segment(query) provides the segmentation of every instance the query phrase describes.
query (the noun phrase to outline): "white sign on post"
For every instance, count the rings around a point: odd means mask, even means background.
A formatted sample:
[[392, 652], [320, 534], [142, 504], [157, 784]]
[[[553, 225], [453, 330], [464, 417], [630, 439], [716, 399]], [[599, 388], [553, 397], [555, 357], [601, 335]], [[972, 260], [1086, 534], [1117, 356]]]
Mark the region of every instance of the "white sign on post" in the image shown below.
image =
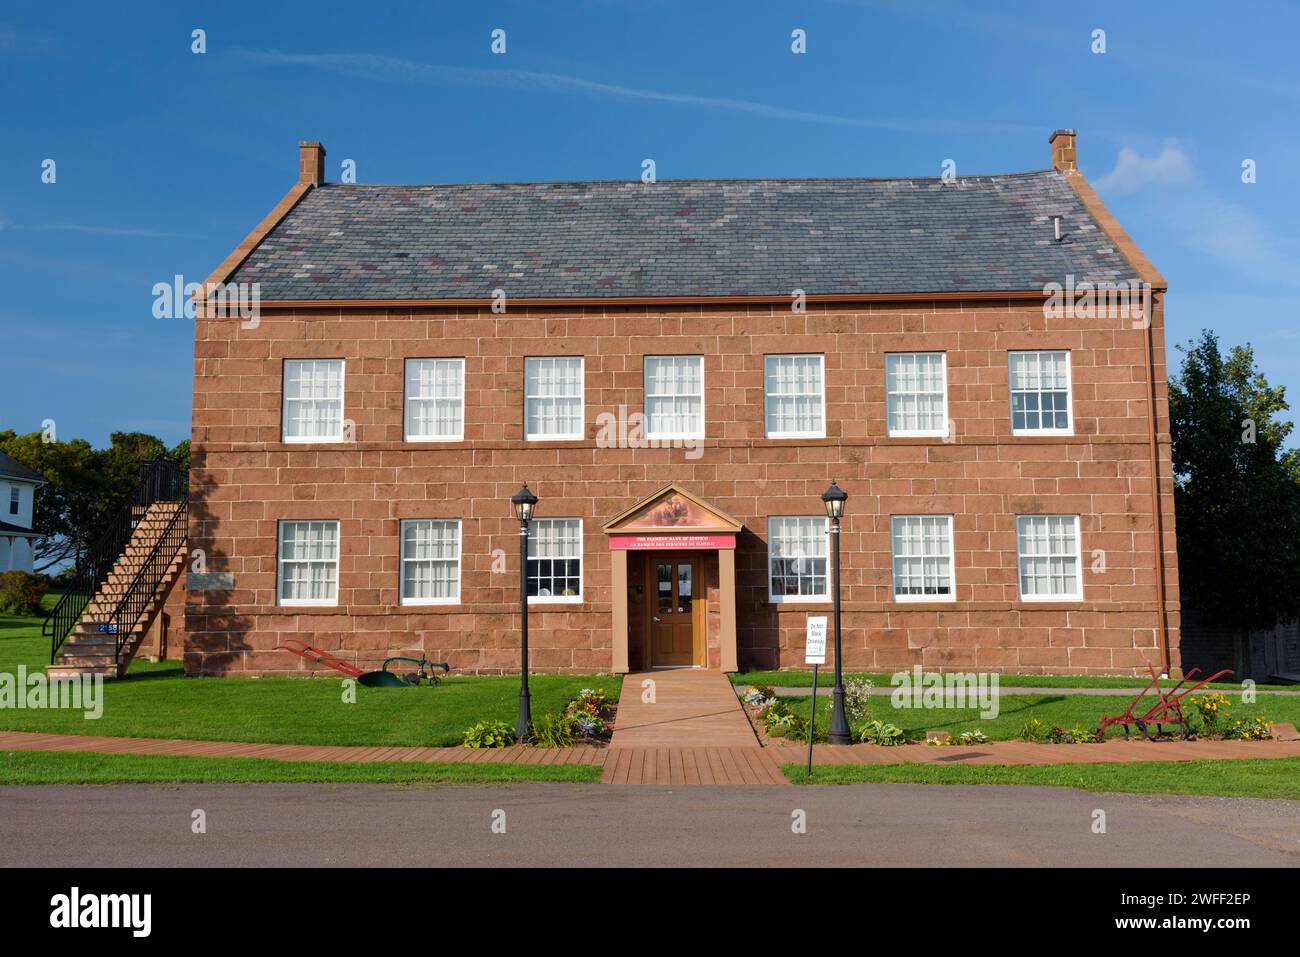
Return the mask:
[[808, 617], [807, 624], [805, 659], [805, 664], [826, 664], [827, 618], [824, 616]]

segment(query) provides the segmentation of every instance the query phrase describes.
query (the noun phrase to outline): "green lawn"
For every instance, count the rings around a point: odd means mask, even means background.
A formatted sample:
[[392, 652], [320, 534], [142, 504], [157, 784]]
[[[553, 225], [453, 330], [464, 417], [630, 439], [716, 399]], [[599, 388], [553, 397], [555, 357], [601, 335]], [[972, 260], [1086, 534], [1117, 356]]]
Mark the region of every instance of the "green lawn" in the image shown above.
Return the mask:
[[797, 784], [917, 783], [922, 784], [989, 784], [1069, 787], [1090, 791], [1175, 794], [1238, 797], [1300, 799], [1300, 758], [1242, 759], [1214, 761], [1113, 763], [1090, 765], [940, 765], [913, 763], [890, 765], [837, 765], [816, 767], [810, 782], [803, 765], [787, 764], [782, 768], [788, 779]]
[[[908, 738], [923, 739], [927, 730], [945, 730], [953, 734], [968, 730], [981, 730], [992, 740], [1014, 739], [1028, 718], [1037, 718], [1049, 727], [1058, 725], [1067, 729], [1078, 726], [1091, 730], [1099, 725], [1101, 714], [1117, 715], [1123, 713], [1131, 696], [1056, 695], [1046, 693], [1039, 695], [1009, 695], [1000, 697], [1000, 709], [996, 718], [981, 719], [979, 709], [895, 709], [889, 697], [872, 698], [871, 718], [901, 727]], [[1230, 718], [1243, 718], [1262, 713], [1273, 721], [1300, 722], [1300, 697], [1262, 697], [1253, 705], [1244, 705], [1235, 699], [1231, 701]], [[801, 695], [782, 698], [793, 712], [807, 718], [810, 712], [811, 695]], [[831, 699], [818, 694], [817, 731], [824, 731], [829, 725]], [[1114, 728], [1107, 731], [1108, 737], [1123, 735], [1120, 729]], [[861, 726], [854, 722], [854, 734]]]
[[[999, 683], [1008, 687], [1077, 688], [1141, 688], [1149, 682], [1149, 677], [1066, 676], [999, 674]], [[790, 670], [786, 671], [754, 671], [729, 675], [732, 684], [740, 686], [757, 685], [776, 687], [812, 687], [812, 670]], [[844, 679], [870, 679], [879, 688], [890, 688], [890, 673], [858, 673], [844, 674]], [[833, 681], [833, 671], [823, 668], [819, 676], [818, 687], [829, 687]], [[1259, 689], [1300, 691], [1299, 685], [1256, 684]], [[1210, 687], [1222, 689], [1240, 689], [1240, 682], [1221, 681], [1212, 683]]]
[[[356, 687], [356, 704], [343, 704], [341, 678], [185, 678], [178, 664], [136, 661], [124, 679], [105, 681], [103, 715], [97, 720], [86, 720], [80, 711], [0, 709], [0, 729], [78, 734], [300, 744], [453, 746], [461, 743], [464, 730], [481, 719], [499, 719], [515, 725], [519, 684], [518, 677], [470, 677], [446, 679], [440, 686], [387, 689]], [[38, 671], [48, 663], [49, 641], [40, 636], [40, 619], [0, 615], [0, 672], [15, 673], [19, 664]], [[622, 684], [619, 676], [534, 676], [530, 678], [533, 715], [559, 710], [583, 687], [601, 687], [616, 701]]]
[[434, 783], [506, 783], [527, 781], [598, 782], [601, 768], [585, 765], [538, 766], [534, 765], [385, 762], [363, 763], [323, 762], [290, 762], [259, 759], [122, 755], [79, 752], [0, 752], [0, 782], [7, 785], [157, 783], [369, 782], [403, 784]]

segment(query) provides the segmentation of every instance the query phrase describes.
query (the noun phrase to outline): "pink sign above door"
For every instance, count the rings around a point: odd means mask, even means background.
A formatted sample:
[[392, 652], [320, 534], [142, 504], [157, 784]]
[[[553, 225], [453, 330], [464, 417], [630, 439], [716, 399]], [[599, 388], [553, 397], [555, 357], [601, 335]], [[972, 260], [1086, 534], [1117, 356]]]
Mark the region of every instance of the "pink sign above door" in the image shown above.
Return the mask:
[[670, 550], [693, 549], [735, 549], [735, 534], [675, 534], [613, 535], [610, 539], [611, 550]]

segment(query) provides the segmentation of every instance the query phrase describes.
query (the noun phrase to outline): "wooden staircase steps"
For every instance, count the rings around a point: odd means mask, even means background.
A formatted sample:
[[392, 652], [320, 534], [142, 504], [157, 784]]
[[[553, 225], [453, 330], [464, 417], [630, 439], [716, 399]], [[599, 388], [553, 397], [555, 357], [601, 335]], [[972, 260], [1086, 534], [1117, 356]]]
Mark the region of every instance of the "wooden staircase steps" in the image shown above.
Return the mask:
[[[114, 614], [161, 541], [171, 522], [188, 505], [178, 502], [156, 502], [139, 512], [141, 517], [121, 555], [82, 613], [81, 618], [63, 643], [54, 661], [46, 670], [51, 679], [84, 675], [102, 674], [105, 678], [120, 677], [125, 672], [182, 574], [187, 552], [184, 542], [172, 555], [159, 554], [154, 560], [167, 563], [156, 588], [144, 604], [136, 620], [128, 623], [117, 633], [106, 632], [101, 622]], [[123, 646], [118, 654], [119, 639]]]

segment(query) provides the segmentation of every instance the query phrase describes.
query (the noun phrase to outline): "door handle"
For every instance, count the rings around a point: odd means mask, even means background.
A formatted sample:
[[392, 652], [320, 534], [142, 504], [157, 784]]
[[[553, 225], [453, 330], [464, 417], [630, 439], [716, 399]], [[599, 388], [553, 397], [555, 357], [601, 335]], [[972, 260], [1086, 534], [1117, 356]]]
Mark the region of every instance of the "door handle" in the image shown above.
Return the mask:
[[652, 616], [653, 623], [654, 622], [660, 622], [660, 618], [656, 616]]

